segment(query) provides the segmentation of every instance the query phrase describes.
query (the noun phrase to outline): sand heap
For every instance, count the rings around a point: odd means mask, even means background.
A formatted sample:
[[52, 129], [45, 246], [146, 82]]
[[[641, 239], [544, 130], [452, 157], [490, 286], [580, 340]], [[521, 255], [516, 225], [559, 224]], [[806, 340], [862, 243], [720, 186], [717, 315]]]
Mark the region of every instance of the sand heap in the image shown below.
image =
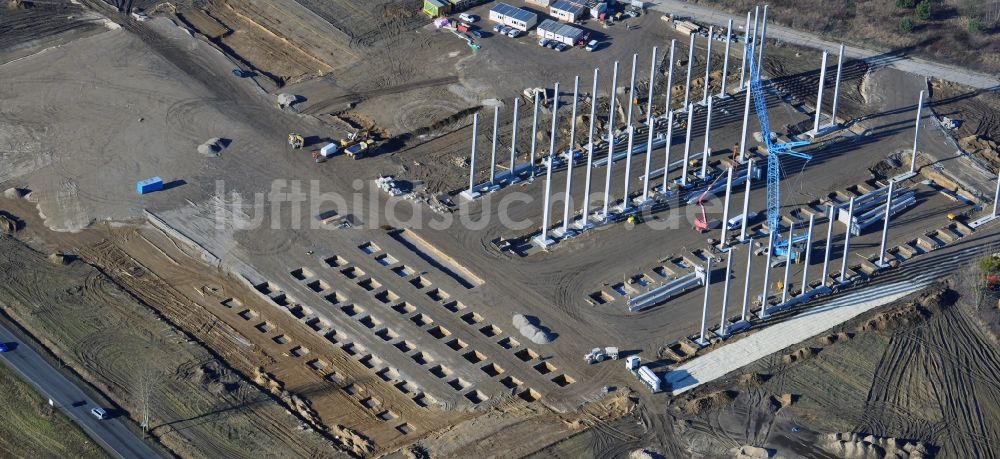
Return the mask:
[[921, 458], [930, 457], [927, 446], [918, 442], [914, 442], [888, 437], [877, 437], [870, 435], [864, 436], [854, 433], [832, 433], [819, 438], [818, 442], [823, 449], [839, 457], [850, 459], [880, 459], [889, 457], [894, 458]]
[[977, 154], [992, 160], [996, 160], [1000, 154], [1000, 145], [996, 142], [985, 137], [977, 135], [972, 135], [960, 139], [959, 143], [962, 149], [971, 154]]
[[547, 344], [553, 341], [554, 337], [549, 330], [539, 325], [536, 318], [525, 316], [516, 312], [513, 317], [512, 322], [522, 335], [531, 341], [537, 344]]
[[282, 93], [277, 95], [277, 101], [280, 108], [290, 107], [298, 101], [298, 96], [286, 93]]
[[22, 189], [14, 187], [4, 190], [3, 196], [8, 199], [18, 199], [23, 197], [27, 195], [27, 190]]
[[201, 154], [210, 157], [218, 157], [221, 153], [221, 151], [225, 148], [225, 144], [221, 138], [216, 137], [208, 140], [204, 143], [198, 146], [197, 150]]
[[748, 445], [745, 445], [738, 448], [735, 448], [731, 451], [734, 458], [741, 459], [766, 459], [771, 457], [771, 453], [766, 449], [760, 447], [756, 447]]
[[0, 235], [11, 234], [18, 231], [22, 227], [22, 222], [16, 217], [6, 212], [0, 211]]

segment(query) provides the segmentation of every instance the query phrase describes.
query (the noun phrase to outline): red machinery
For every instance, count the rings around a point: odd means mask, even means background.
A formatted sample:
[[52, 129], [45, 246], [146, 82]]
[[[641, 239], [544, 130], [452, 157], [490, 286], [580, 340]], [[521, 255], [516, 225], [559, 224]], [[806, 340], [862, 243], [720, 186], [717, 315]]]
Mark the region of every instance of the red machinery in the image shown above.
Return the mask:
[[697, 203], [701, 210], [701, 217], [695, 219], [694, 225], [694, 229], [700, 233], [704, 233], [710, 229], [703, 203], [705, 197], [713, 187], [717, 181], [721, 178], [721, 173], [712, 183], [708, 185], [703, 193], [699, 197]]

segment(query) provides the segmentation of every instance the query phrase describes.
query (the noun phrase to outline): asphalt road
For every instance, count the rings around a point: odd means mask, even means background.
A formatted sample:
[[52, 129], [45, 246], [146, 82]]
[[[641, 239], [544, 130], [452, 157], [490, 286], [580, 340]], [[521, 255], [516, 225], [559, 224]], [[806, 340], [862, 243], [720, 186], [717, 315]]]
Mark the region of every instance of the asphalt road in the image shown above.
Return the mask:
[[[981, 89], [994, 89], [1000, 86], [1000, 80], [994, 76], [937, 63], [911, 56], [899, 55], [852, 46], [845, 46], [845, 56], [849, 58], [880, 61], [884, 61], [886, 65], [911, 73], [950, 81]], [[741, 27], [745, 22], [745, 16], [734, 15], [710, 8], [689, 4], [680, 0], [655, 0], [651, 9], [656, 11], [690, 17], [698, 21], [719, 26], [726, 26], [729, 19], [733, 19], [735, 24]], [[767, 38], [796, 44], [817, 49], [825, 49], [837, 53], [840, 43], [825, 40], [813, 34], [769, 23], [767, 27]]]
[[38, 354], [35, 350], [24, 344], [4, 326], [0, 323], [0, 341], [8, 343], [17, 343], [16, 348], [6, 353], [0, 353], [0, 359], [38, 390], [44, 396], [54, 401], [59, 408], [84, 429], [89, 436], [94, 439], [112, 455], [123, 458], [152, 458], [161, 456], [126, 427], [122, 419], [114, 417], [104, 420], [98, 420], [89, 411], [96, 406], [80, 388], [70, 381]]

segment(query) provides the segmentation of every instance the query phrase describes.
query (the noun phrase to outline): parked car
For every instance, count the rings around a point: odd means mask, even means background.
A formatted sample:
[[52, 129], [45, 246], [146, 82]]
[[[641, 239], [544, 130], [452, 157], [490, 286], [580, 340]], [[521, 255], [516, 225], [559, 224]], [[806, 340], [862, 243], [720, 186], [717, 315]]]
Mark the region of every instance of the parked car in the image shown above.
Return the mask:
[[559, 42], [554, 40], [550, 40], [545, 46], [545, 47], [550, 49], [554, 49], [560, 44]]
[[0, 343], [0, 353], [5, 352], [7, 352], [13, 349], [13, 346], [7, 343], [1, 342]]
[[589, 52], [593, 52], [594, 51], [599, 47], [600, 43], [598, 40], [592, 40], [586, 45], [585, 50]]
[[482, 33], [478, 30], [474, 30], [470, 31], [470, 34], [477, 38], [481, 38], [483, 37]]
[[95, 407], [90, 411], [93, 416], [100, 420], [104, 420], [107, 419], [108, 415], [107, 411], [100, 407]]
[[477, 22], [479, 19], [477, 16], [468, 14], [466, 13], [462, 13], [459, 15], [459, 19], [464, 22], [473, 23]]
[[233, 75], [239, 78], [245, 78], [253, 76], [254, 74], [253, 72], [240, 69], [236, 68], [232, 70]]
[[564, 44], [566, 43], [559, 43], [558, 42], [554, 49], [559, 52], [566, 51], [564, 50], [568, 49], [568, 45]]
[[550, 39], [543, 38], [538, 41], [538, 45], [542, 47], [548, 47], [548, 46], [551, 41]]
[[493, 32], [497, 33], [501, 32], [500, 31], [504, 26], [501, 24], [495, 24], [493, 27]]
[[512, 38], [516, 38], [520, 36], [521, 32], [520, 30], [511, 28], [506, 34], [508, 37]]
[[499, 33], [503, 35], [507, 35], [510, 30], [512, 30], [512, 27], [508, 26], [502, 26], [500, 30], [499, 29]]

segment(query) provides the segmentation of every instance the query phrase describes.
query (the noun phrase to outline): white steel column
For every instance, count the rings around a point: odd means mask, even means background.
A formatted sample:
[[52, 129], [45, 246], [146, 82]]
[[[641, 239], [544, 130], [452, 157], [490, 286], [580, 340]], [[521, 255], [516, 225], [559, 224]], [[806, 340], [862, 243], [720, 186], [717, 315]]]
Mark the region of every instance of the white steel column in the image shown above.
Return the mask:
[[719, 335], [724, 338], [728, 335], [727, 318], [730, 285], [734, 251], [728, 251], [727, 260], [727, 265], [725, 273], [725, 279], [721, 315], [719, 331]]
[[994, 217], [998, 217], [998, 203], [1000, 203], [1000, 174], [998, 174], [998, 179], [994, 199], [993, 208], [993, 212], [992, 214]]
[[740, 240], [742, 241], [747, 240], [746, 233], [749, 218], [748, 214], [749, 210], [749, 203], [751, 188], [753, 165], [753, 159], [750, 159], [747, 163], [747, 175], [745, 187], [745, 193], [743, 207], [743, 216], [741, 224], [741, 229]]
[[574, 95], [572, 107], [570, 137], [570, 141], [567, 160], [566, 187], [564, 197], [564, 210], [562, 232], [564, 236], [569, 232], [570, 214], [572, 208], [571, 200], [572, 184], [572, 175], [574, 162], [575, 142], [576, 119], [578, 104], [579, 76], [577, 75], [574, 81]]
[[688, 166], [690, 155], [691, 134], [693, 122], [693, 104], [689, 104], [687, 107], [688, 115], [686, 131], [686, 137], [684, 153], [684, 158], [682, 166], [681, 186], [686, 188], [687, 184]]
[[468, 192], [471, 198], [474, 195], [475, 164], [476, 160], [476, 148], [478, 125], [478, 113], [475, 113], [474, 116], [471, 151], [470, 158], [470, 163], [469, 186]]
[[626, 161], [624, 181], [624, 192], [623, 201], [621, 207], [621, 212], [626, 212], [630, 206], [629, 197], [630, 179], [632, 156], [632, 151], [634, 147], [634, 135], [635, 127], [630, 125], [626, 128], [628, 132]]
[[888, 232], [890, 224], [890, 216], [892, 204], [892, 198], [894, 187], [894, 181], [890, 180], [888, 188], [887, 201], [885, 209], [883, 233], [882, 232], [881, 242], [879, 264], [880, 267], [887, 267], [888, 265], [885, 259], [887, 240]]
[[764, 51], [766, 44], [767, 18], [768, 9], [768, 5], [765, 4], [763, 10], [761, 19], [760, 32], [760, 38], [758, 59], [756, 61], [760, 69], [765, 69], [764, 58], [765, 54]]
[[924, 94], [924, 90], [921, 90], [919, 95], [918, 110], [917, 116], [915, 124], [915, 130], [913, 146], [913, 150], [912, 154], [911, 161], [910, 173], [915, 173], [915, 169], [918, 145], [920, 126], [920, 122], [922, 111], [922, 107]]
[[[755, 7], [753, 19], [753, 29], [751, 37], [748, 43], [750, 46], [750, 50], [751, 56], [749, 56], [752, 60], [752, 54], [756, 52], [756, 47], [759, 42], [758, 37], [758, 31], [760, 7], [759, 5]], [[751, 74], [752, 70], [748, 65], [747, 71], [748, 77], [745, 84], [749, 87], [752, 76]]]
[[646, 203], [649, 198], [649, 190], [651, 186], [650, 181], [650, 173], [653, 144], [653, 136], [655, 129], [655, 121], [651, 115], [647, 115], [647, 125], [648, 129], [646, 155], [644, 176], [643, 183], [642, 203]]
[[849, 253], [849, 246], [851, 235], [851, 231], [853, 216], [855, 198], [851, 196], [849, 207], [847, 222], [846, 224], [847, 230], [845, 234], [845, 238], [844, 249], [842, 257], [842, 264], [840, 278], [840, 282], [842, 283], [847, 281], [846, 275]]
[[667, 88], [666, 101], [666, 105], [665, 109], [667, 113], [673, 112], [672, 103], [672, 91], [674, 64], [676, 39], [672, 39], [669, 56]]
[[786, 250], [786, 260], [783, 280], [782, 283], [782, 296], [781, 303], [786, 303], [789, 289], [789, 276], [792, 264], [793, 242], [793, 237], [795, 225], [793, 222], [789, 229], [789, 233]]
[[632, 63], [632, 67], [630, 81], [629, 97], [627, 115], [627, 120], [626, 125], [628, 127], [632, 126], [633, 109], [635, 104], [635, 80], [636, 76], [637, 54], [633, 54]]
[[710, 256], [706, 262], [705, 275], [704, 290], [703, 311], [699, 338], [696, 342], [701, 346], [705, 346], [709, 344], [708, 340], [706, 339], [707, 331], [709, 296], [712, 278], [711, 274], [712, 264], [712, 259]]
[[552, 177], [552, 173], [554, 156], [550, 150], [548, 158], [548, 163], [546, 175], [546, 180], [544, 194], [544, 200], [543, 219], [540, 236], [537, 241], [540, 246], [545, 247], [552, 241], [548, 238], [548, 230], [550, 222], [550, 204]]
[[614, 141], [614, 128], [615, 108], [617, 88], [617, 81], [619, 65], [618, 61], [615, 61], [614, 65], [610, 107], [609, 111], [608, 134], [608, 149], [606, 169], [606, 184], [604, 193], [604, 197], [602, 218], [605, 222], [609, 221], [609, 209], [610, 193], [612, 182], [613, 159]]
[[512, 183], [515, 179], [517, 140], [519, 106], [520, 97], [516, 97], [514, 100], [514, 109], [512, 125], [511, 150], [510, 156], [509, 171], [510, 176], [509, 183]]
[[748, 123], [750, 111], [750, 104], [752, 96], [751, 93], [751, 89], [748, 84], [745, 93], [745, 103], [741, 137], [739, 145], [739, 161], [742, 162], [746, 161], [747, 152], [746, 145], [748, 127]]
[[558, 113], [559, 82], [556, 82], [554, 86], [554, 95], [551, 121], [550, 142], [550, 146], [549, 150], [550, 160], [552, 159], [553, 155], [557, 155], [556, 148]]
[[498, 104], [494, 108], [493, 133], [491, 152], [490, 183], [491, 185], [495, 184], [496, 156], [496, 152], [498, 139], [499, 119], [499, 114], [500, 108]]
[[666, 194], [668, 187], [668, 183], [670, 160], [670, 152], [672, 145], [672, 133], [674, 117], [674, 112], [669, 110], [667, 120], [667, 131], [665, 145], [665, 163], [662, 182], [662, 192]]
[[813, 135], [819, 135], [820, 131], [820, 121], [822, 109], [822, 103], [825, 81], [825, 75], [827, 64], [828, 52], [824, 49], [822, 56], [822, 61], [820, 71], [820, 76], [816, 106], [816, 110], [814, 124]]
[[590, 199], [594, 149], [594, 135], [596, 111], [599, 70], [595, 67], [594, 71], [591, 96], [591, 105], [588, 132], [588, 141], [584, 196], [583, 199], [583, 206], [581, 210], [581, 215], [577, 226], [581, 229], [586, 228], [589, 224], [588, 220], [589, 216]]
[[710, 91], [710, 85], [709, 85], [711, 66], [711, 52], [714, 39], [714, 26], [710, 26], [708, 37], [706, 57], [706, 72], [704, 82], [704, 95], [701, 104], [704, 105], [708, 103]]
[[768, 243], [768, 247], [766, 259], [764, 278], [764, 285], [761, 297], [761, 310], [759, 315], [761, 319], [767, 319], [767, 310], [769, 294], [769, 279], [771, 264], [771, 260], [774, 247], [773, 241], [776, 233], [772, 232], [767, 235]]
[[690, 109], [689, 104], [690, 85], [691, 81], [694, 55], [695, 41], [695, 35], [693, 32], [690, 36], [689, 53], [689, 57], [687, 65], [687, 74], [685, 86], [685, 93], [683, 109]]
[[575, 149], [576, 121], [578, 103], [579, 81], [579, 75], [576, 75], [574, 81], [574, 93], [571, 114], [570, 137], [569, 147], [570, 155], [570, 167], [572, 167], [572, 154]]
[[832, 205], [828, 207], [828, 229], [825, 248], [821, 281], [823, 286], [827, 286], [829, 271], [829, 265], [832, 248], [832, 235], [835, 219], [834, 215], [835, 209]]
[[646, 112], [647, 118], [647, 125], [652, 116], [652, 106], [654, 94], [654, 89], [656, 78], [656, 72], [658, 48], [654, 45], [652, 52], [652, 57], [650, 69], [649, 85], [647, 99], [647, 108]]
[[535, 91], [532, 125], [532, 133], [530, 145], [529, 179], [535, 175], [536, 152], [537, 142], [537, 125], [540, 100], [540, 94]]
[[724, 246], [728, 245], [728, 226], [730, 203], [731, 189], [732, 185], [733, 173], [734, 172], [732, 167], [730, 167], [727, 174], [727, 178], [724, 208], [721, 233], [720, 245]]
[[808, 234], [807, 232], [805, 257], [804, 259], [802, 280], [800, 292], [805, 295], [808, 285], [808, 275], [809, 265], [811, 261], [812, 239], [814, 225], [815, 215], [810, 215]]
[[747, 18], [745, 28], [743, 52], [743, 57], [741, 62], [740, 79], [739, 89], [745, 88], [744, 87], [746, 79], [745, 78], [747, 69], [746, 69], [748, 61], [747, 60], [747, 49], [750, 42], [750, 20], [751, 14], [748, 10], [747, 14]]
[[838, 124], [837, 120], [837, 116], [839, 97], [839, 91], [841, 80], [843, 60], [844, 56], [845, 47], [842, 43], [839, 49], [837, 69], [835, 80], [835, 84], [830, 125], [835, 126]]
[[713, 107], [713, 99], [709, 98], [708, 100], [705, 132], [704, 139], [704, 151], [702, 156], [701, 173], [701, 177], [703, 180], [707, 180], [707, 169], [711, 151], [710, 148], [710, 130]]
[[753, 249], [752, 238], [748, 241], [747, 248], [747, 263], [741, 315], [741, 321], [745, 323], [748, 319], [748, 313], [750, 293], [752, 264], [753, 256]]
[[728, 93], [726, 93], [728, 70], [729, 59], [731, 43], [733, 20], [729, 18], [726, 39], [726, 46], [724, 56], [724, 62], [722, 78], [720, 89], [719, 97], [723, 97]]

